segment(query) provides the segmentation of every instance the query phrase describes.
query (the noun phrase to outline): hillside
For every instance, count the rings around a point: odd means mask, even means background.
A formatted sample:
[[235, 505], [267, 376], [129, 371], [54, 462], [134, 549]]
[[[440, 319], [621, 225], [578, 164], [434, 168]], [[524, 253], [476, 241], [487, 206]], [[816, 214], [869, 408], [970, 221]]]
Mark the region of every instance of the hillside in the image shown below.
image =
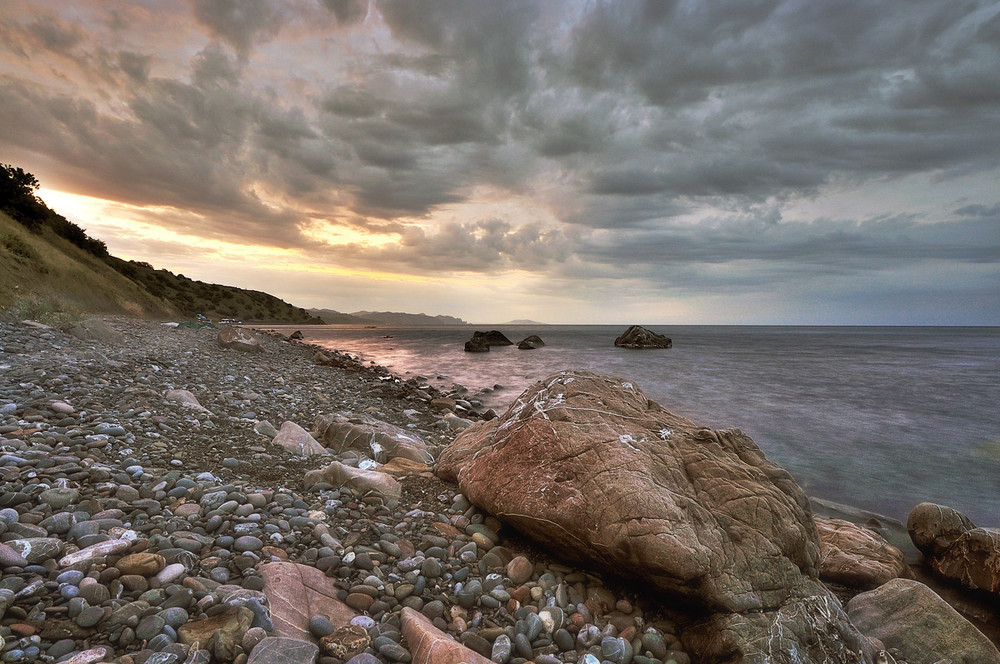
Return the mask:
[[313, 316], [318, 317], [329, 324], [356, 325], [368, 325], [379, 324], [376, 320], [360, 318], [354, 315], [345, 313], [330, 309], [309, 309], [308, 313]]
[[415, 314], [396, 312], [383, 312], [360, 311], [351, 313], [351, 316], [363, 319], [373, 320], [380, 324], [404, 326], [447, 325], [467, 325], [468, 323], [460, 318], [441, 315], [432, 316], [421, 313]]
[[323, 323], [305, 311], [266, 293], [192, 280], [183, 275], [155, 269], [147, 263], [123, 260], [109, 254], [104, 242], [88, 236], [84, 230], [49, 208], [33, 194], [39, 185], [33, 175], [13, 166], [0, 163], [0, 312], [7, 311], [24, 318], [45, 318], [83, 313], [120, 314], [145, 318], [194, 318], [198, 313], [208, 317], [281, 323]]
[[21, 318], [45, 318], [58, 313], [76, 312], [122, 314], [146, 318], [163, 318], [177, 316], [180, 312], [166, 300], [154, 296], [141, 286], [124, 277], [101, 258], [73, 244], [46, 226], [30, 231], [7, 214], [0, 212], [0, 310], [8, 310]]

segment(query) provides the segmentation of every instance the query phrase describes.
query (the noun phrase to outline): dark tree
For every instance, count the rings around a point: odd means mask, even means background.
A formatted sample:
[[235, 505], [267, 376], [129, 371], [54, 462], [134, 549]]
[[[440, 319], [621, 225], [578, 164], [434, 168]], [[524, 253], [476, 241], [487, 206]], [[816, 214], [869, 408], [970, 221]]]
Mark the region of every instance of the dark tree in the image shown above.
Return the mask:
[[18, 222], [32, 230], [39, 230], [44, 221], [47, 209], [41, 201], [36, 197], [35, 192], [40, 186], [35, 176], [18, 167], [7, 164], [0, 164], [0, 208], [7, 212]]

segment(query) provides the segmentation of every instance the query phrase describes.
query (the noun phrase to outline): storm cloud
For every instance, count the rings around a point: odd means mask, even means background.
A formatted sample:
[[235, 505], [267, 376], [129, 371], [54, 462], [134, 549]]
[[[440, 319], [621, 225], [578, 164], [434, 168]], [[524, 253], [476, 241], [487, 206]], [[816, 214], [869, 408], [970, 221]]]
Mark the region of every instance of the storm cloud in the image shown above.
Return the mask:
[[[942, 321], [941, 302], [954, 302], [953, 322], [1000, 323], [1000, 303], [986, 294], [1000, 285], [1000, 197], [994, 191], [1000, 152], [1000, 9], [994, 2], [746, 0], [621, 2], [413, 0], [192, 0], [186, 4], [76, 3], [73, 12], [55, 0], [0, 8], [0, 159], [26, 167], [53, 189], [162, 210], [156, 217], [176, 232], [229, 243], [287, 248], [312, 263], [415, 277], [508, 274], [612, 299], [615, 282], [640, 288], [651, 301], [694, 300], [726, 292], [762, 297], [785, 293], [788, 321], [803, 309], [820, 311], [824, 288], [865, 291], [853, 301], [893, 321], [894, 302], [935, 302], [925, 320]], [[559, 317], [579, 320], [578, 299], [570, 297]], [[969, 303], [942, 295], [967, 288]]]

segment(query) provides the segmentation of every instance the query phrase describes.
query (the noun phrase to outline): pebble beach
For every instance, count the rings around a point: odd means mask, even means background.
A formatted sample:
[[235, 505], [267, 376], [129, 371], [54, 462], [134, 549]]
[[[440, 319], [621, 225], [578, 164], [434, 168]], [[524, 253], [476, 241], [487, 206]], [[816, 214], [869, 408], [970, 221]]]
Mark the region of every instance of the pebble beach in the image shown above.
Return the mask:
[[[445, 391], [428, 386], [426, 377], [393, 376], [387, 369], [336, 352], [319, 364], [315, 347], [274, 334], [255, 333], [264, 352], [247, 353], [220, 347], [216, 331], [123, 318], [107, 318], [89, 332], [0, 319], [0, 636], [3, 662], [117, 662], [124, 664], [309, 662], [362, 664], [413, 661], [416, 646], [404, 636], [400, 617], [409, 609], [480, 656], [498, 663], [688, 664], [678, 636], [685, 617], [616, 579], [568, 566], [529, 544], [425, 468], [413, 464], [395, 475], [403, 490], [398, 500], [321, 482], [304, 489], [303, 475], [335, 460], [352, 467], [371, 468], [380, 462], [354, 450], [303, 457], [271, 442], [288, 421], [308, 431], [321, 416], [370, 417], [418, 435], [435, 457], [468, 422], [492, 415], [459, 385]], [[278, 638], [288, 607], [276, 606], [273, 570], [278, 563], [309, 568], [344, 613], [305, 615], [306, 631], [297, 638]]]

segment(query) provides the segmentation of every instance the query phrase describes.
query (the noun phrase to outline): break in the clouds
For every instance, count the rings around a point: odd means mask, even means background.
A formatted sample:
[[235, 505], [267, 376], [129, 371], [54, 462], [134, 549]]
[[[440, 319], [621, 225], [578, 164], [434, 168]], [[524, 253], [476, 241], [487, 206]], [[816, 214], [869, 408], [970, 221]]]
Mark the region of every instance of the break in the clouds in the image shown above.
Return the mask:
[[[55, 192], [91, 197], [144, 222], [133, 227], [62, 210], [90, 229], [116, 228], [106, 241], [135, 257], [214, 281], [227, 282], [226, 271], [257, 288], [272, 282], [295, 303], [347, 310], [364, 308], [427, 309], [460, 292], [446, 313], [474, 319], [536, 317], [556, 322], [619, 321], [655, 311], [656, 322], [749, 322], [999, 323], [1000, 198], [996, 186], [1000, 154], [1000, 9], [996, 2], [746, 0], [633, 2], [400, 0], [192, 0], [188, 3], [74, 2], [0, 3], [0, 161], [22, 165]], [[198, 244], [281, 250], [285, 268], [308, 276], [274, 280], [274, 266], [236, 267], [219, 252], [191, 253]]]

